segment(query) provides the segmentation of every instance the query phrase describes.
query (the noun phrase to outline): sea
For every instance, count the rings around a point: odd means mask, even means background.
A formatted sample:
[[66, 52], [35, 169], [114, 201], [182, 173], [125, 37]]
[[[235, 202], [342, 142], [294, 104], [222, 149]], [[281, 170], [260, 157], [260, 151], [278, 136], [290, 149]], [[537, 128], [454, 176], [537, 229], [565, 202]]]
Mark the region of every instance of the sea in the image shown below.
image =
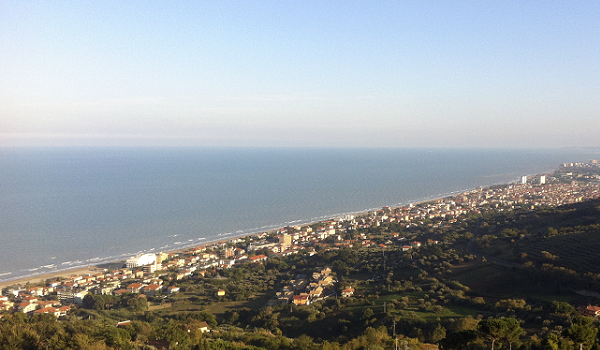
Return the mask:
[[552, 172], [563, 162], [579, 162], [600, 158], [598, 149], [571, 148], [553, 149], [486, 149], [418, 148], [384, 149], [330, 148], [0, 148], [0, 282], [75, 268], [123, 260], [140, 253], [176, 250], [219, 240], [263, 232], [285, 226], [304, 224], [390, 206], [397, 206], [451, 195], [478, 187], [517, 181], [521, 176]]

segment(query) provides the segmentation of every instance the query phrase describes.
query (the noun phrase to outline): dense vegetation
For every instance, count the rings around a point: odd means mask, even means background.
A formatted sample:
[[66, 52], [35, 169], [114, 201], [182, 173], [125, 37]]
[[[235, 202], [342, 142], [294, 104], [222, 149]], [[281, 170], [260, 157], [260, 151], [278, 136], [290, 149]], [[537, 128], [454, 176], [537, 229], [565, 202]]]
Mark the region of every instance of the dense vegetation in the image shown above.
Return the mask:
[[[600, 201], [595, 200], [558, 208], [523, 209], [500, 213], [491, 211], [459, 218], [454, 225], [431, 225], [427, 222], [409, 227], [395, 223], [345, 233], [348, 240], [362, 233], [383, 246], [340, 248], [332, 242], [327, 246], [318, 245], [316, 255], [298, 254], [284, 257], [272, 256], [263, 264], [243, 264], [178, 281], [163, 275], [166, 285], [179, 285], [181, 292], [173, 296], [142, 297], [127, 293], [121, 296], [87, 295], [82, 307], [59, 319], [47, 314], [28, 317], [22, 313], [6, 314], [0, 322], [0, 349], [153, 349], [163, 347], [173, 349], [363, 349], [425, 348], [431, 343], [446, 349], [492, 349], [557, 350], [598, 348], [596, 318], [580, 316], [576, 308], [600, 302], [596, 297], [580, 295], [600, 290]], [[311, 275], [318, 266], [331, 266], [339, 281], [330, 297], [306, 306], [286, 305], [263, 307], [276, 291], [300, 274]], [[422, 247], [403, 252], [402, 245], [409, 240], [424, 242]], [[341, 298], [339, 291], [348, 286], [355, 288], [354, 296]], [[212, 332], [200, 332], [204, 321]], [[131, 320], [128, 324], [117, 327], [117, 322]], [[217, 296], [217, 289], [225, 290], [225, 296]]]

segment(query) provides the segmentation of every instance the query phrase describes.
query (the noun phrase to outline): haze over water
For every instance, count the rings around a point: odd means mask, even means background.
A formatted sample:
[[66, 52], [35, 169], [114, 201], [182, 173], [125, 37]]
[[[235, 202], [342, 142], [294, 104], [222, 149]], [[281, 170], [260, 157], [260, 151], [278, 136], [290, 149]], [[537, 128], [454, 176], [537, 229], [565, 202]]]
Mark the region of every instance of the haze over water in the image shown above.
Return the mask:
[[415, 202], [477, 187], [514, 181], [522, 175], [553, 171], [561, 162], [584, 161], [598, 157], [597, 153], [580, 149], [533, 150], [523, 149], [347, 149], [204, 148], [5, 148], [0, 150], [0, 280], [8, 279], [108, 261], [120, 260], [142, 251], [166, 251], [222, 238], [263, 231], [292, 224], [306, 223], [371, 209]]

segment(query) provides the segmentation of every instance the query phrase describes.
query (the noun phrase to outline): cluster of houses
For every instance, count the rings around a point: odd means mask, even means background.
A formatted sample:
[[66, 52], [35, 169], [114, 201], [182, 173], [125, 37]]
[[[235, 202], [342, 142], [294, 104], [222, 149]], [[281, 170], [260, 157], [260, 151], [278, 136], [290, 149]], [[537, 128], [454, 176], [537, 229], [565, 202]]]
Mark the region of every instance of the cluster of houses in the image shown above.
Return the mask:
[[408, 205], [396, 208], [385, 207], [367, 216], [351, 221], [351, 228], [356, 229], [367, 228], [380, 225], [384, 223], [398, 222], [408, 226], [422, 224], [425, 220], [429, 220], [432, 227], [449, 226], [457, 222], [457, 217], [464, 214], [472, 213], [479, 214], [482, 209], [503, 211], [525, 206], [532, 208], [536, 206], [556, 206], [574, 203], [600, 197], [600, 184], [591, 182], [585, 183], [574, 182], [569, 184], [559, 183], [543, 184], [533, 184], [529, 183], [485, 188], [480, 188], [453, 196], [414, 205]]
[[308, 305], [312, 302], [319, 301], [336, 293], [331, 289], [337, 281], [335, 277], [331, 274], [331, 268], [330, 267], [320, 268], [312, 274], [312, 280], [303, 274], [298, 275], [296, 279], [292, 280], [279, 291], [267, 302], [267, 306], [271, 306], [291, 304], [299, 306], [304, 305]]
[[74, 306], [83, 304], [84, 297], [89, 294], [104, 294], [119, 295], [126, 292], [135, 293], [141, 293], [148, 296], [153, 296], [160, 292], [167, 294], [173, 294], [179, 292], [179, 287], [173, 286], [163, 288], [163, 280], [145, 276], [143, 270], [133, 270], [125, 268], [109, 272], [99, 271], [95, 274], [73, 276], [69, 279], [49, 282], [45, 287], [38, 286], [27, 288], [14, 287], [6, 289], [6, 295], [0, 297], [0, 310], [20, 312], [29, 314], [50, 313], [59, 316], [63, 316]]
[[66, 315], [71, 308], [69, 305], [63, 305], [59, 300], [43, 300], [43, 296], [52, 292], [52, 287], [33, 287], [26, 289], [15, 289], [9, 290], [13, 298], [10, 298], [4, 295], [0, 296], [0, 310], [5, 311], [12, 310], [29, 314], [42, 314], [49, 313], [58, 317]]

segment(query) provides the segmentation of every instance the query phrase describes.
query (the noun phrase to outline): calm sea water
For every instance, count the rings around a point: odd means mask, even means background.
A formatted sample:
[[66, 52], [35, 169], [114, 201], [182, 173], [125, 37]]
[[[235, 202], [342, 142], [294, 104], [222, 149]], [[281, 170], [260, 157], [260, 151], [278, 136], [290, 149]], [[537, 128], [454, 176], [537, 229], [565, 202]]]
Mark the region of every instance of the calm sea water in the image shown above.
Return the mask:
[[522, 175], [551, 171], [561, 162], [582, 161], [599, 157], [594, 152], [578, 149], [546, 150], [500, 149], [233, 149], [207, 148], [52, 148], [12, 148], [0, 150], [0, 281], [79, 266], [123, 259], [139, 252], [169, 250], [222, 238], [268, 230], [290, 224], [316, 221], [349, 213], [419, 201], [481, 186], [514, 181]]

